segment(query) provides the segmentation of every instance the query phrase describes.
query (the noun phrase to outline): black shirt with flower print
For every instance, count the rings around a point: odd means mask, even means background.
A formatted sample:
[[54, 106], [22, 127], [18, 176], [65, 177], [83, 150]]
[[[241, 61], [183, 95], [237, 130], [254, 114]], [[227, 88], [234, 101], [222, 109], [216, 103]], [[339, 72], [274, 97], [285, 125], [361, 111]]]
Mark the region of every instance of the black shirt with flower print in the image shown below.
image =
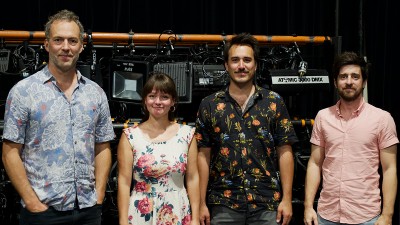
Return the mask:
[[287, 108], [282, 97], [275, 92], [256, 86], [256, 90], [249, 100], [244, 111], [229, 94], [227, 88], [204, 98], [200, 104], [196, 121], [196, 138], [198, 142], [198, 147], [211, 147], [210, 173], [207, 197], [208, 204], [218, 204], [227, 206], [235, 210], [257, 211], [261, 209], [275, 211], [281, 199], [281, 192], [277, 160], [276, 146], [296, 143], [298, 139], [292, 125]]

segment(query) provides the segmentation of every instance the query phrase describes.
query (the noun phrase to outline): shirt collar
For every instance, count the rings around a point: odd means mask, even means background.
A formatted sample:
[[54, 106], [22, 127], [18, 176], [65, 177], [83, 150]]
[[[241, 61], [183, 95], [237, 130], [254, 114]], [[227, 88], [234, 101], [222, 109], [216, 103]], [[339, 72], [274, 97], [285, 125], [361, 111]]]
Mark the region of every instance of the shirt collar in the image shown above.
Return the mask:
[[[229, 93], [229, 84], [225, 89], [220, 91], [215, 94], [216, 97], [223, 98], [227, 98], [225, 97], [230, 96]], [[253, 95], [254, 100], [255, 99], [259, 97], [263, 98], [263, 94], [262, 92], [263, 88], [257, 85], [255, 85], [255, 91]]]
[[[44, 75], [43, 76], [41, 79], [43, 83], [45, 83], [51, 81], [55, 81], [55, 79], [54, 77], [49, 70], [48, 65], [44, 67], [42, 71]], [[77, 74], [78, 82], [79, 83], [85, 84], [86, 82], [85, 78], [84, 77], [80, 72], [81, 71], [77, 70]]]
[[[362, 98], [360, 104], [356, 110], [352, 112], [352, 115], [356, 116], [360, 116], [359, 115], [365, 107], [365, 102], [364, 98]], [[336, 106], [336, 111], [338, 116], [341, 116], [340, 109], [340, 105], [342, 100], [341, 99], [336, 103], [335, 108]]]

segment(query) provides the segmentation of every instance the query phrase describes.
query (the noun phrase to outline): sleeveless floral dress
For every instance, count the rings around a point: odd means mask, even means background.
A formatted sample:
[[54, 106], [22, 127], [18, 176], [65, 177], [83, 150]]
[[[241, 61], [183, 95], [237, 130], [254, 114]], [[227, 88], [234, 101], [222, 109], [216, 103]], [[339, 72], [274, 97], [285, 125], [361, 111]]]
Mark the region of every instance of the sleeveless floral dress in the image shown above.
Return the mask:
[[189, 145], [194, 135], [195, 128], [190, 126], [179, 124], [179, 128], [177, 134], [168, 140], [159, 142], [154, 142], [145, 137], [140, 129], [137, 125], [124, 129], [125, 136], [127, 136], [133, 152], [133, 172], [132, 189], [128, 214], [129, 223], [135, 225], [186, 225], [190, 224], [191, 218], [191, 211], [187, 191], [184, 184], [184, 177], [186, 170], [187, 160]]

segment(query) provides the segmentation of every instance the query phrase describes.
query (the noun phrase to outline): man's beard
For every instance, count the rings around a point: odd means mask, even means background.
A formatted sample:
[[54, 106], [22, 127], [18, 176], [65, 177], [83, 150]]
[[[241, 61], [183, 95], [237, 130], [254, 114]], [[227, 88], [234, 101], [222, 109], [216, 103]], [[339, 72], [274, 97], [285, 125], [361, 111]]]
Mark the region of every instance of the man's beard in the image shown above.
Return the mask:
[[340, 90], [338, 91], [338, 95], [340, 96], [342, 100], [349, 102], [356, 100], [361, 94], [362, 96], [363, 89], [359, 89], [361, 90], [356, 90], [353, 95], [350, 95], [346, 94], [344, 90]]

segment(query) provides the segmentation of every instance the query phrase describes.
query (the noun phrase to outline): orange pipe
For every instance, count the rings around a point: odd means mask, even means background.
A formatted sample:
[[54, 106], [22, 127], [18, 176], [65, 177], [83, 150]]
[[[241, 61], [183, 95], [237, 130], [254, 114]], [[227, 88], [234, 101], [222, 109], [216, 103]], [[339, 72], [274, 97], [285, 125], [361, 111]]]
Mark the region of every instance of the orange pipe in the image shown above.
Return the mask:
[[[218, 44], [223, 41], [227, 41], [235, 35], [195, 34], [165, 34], [143, 33], [118, 33], [92, 32], [92, 38], [93, 44], [102, 44], [100, 45], [117, 43], [126, 45], [132, 43], [136, 45], [143, 44], [156, 44], [160, 42], [163, 43], [170, 39], [175, 45], [179, 45], [193, 43], [203, 43]], [[261, 45], [276, 44], [287, 44], [295, 42], [300, 45], [309, 43], [314, 44], [322, 44], [325, 42], [331, 42], [331, 38], [327, 36], [276, 36], [254, 35]], [[16, 43], [24, 41], [28, 41], [30, 43], [43, 43], [45, 38], [44, 31], [29, 31], [7, 30], [2, 30], [0, 33], [0, 38], [3, 38], [5, 43]], [[88, 33], [85, 33], [85, 40], [87, 40]]]
[[295, 119], [291, 121], [294, 126], [299, 126], [303, 127], [308, 126], [313, 126], [314, 124], [314, 119], [300, 119], [300, 120], [296, 118]]

